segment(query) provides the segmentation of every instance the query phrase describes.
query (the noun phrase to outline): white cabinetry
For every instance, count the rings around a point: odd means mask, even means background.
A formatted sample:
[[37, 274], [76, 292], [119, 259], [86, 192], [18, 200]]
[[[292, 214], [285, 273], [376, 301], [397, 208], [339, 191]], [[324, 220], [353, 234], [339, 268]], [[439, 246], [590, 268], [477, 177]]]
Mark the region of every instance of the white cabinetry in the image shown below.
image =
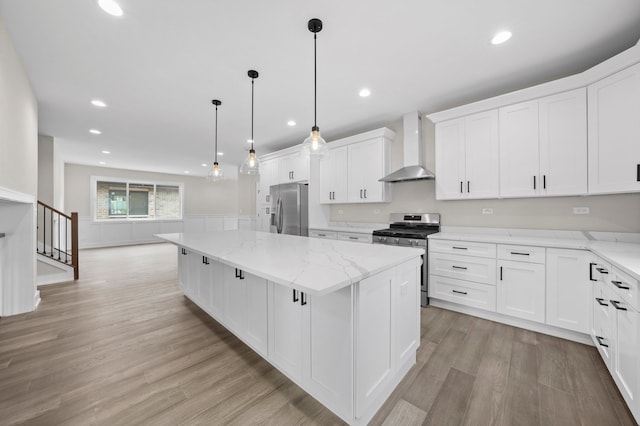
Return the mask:
[[[520, 253], [528, 253], [531, 247], [509, 246], [498, 245], [498, 272], [499, 278], [497, 284], [497, 312], [515, 317], [541, 322], [545, 322], [545, 270], [544, 259], [537, 259], [543, 263], [531, 263], [536, 260], [533, 256]], [[504, 258], [513, 259], [521, 256], [523, 260], [504, 260]], [[544, 252], [544, 248], [540, 249]]]
[[572, 91], [500, 108], [500, 197], [525, 197], [541, 195], [578, 195], [586, 193], [587, 165], [586, 138], [586, 94], [584, 88]]
[[589, 194], [596, 194], [640, 191], [640, 64], [637, 64], [588, 86], [589, 108], [588, 122], [589, 126]]
[[306, 181], [308, 180], [309, 172], [309, 160], [308, 156], [301, 155], [298, 151], [279, 158], [279, 183], [288, 183]]
[[546, 323], [555, 326], [586, 334], [590, 334], [592, 290], [592, 285], [589, 279], [589, 261], [591, 256], [589, 252], [582, 250], [576, 250], [548, 248], [546, 264]]
[[331, 239], [354, 242], [372, 243], [372, 234], [369, 232], [365, 233], [361, 232], [353, 232], [335, 231], [320, 229], [309, 229], [309, 237]]
[[302, 356], [303, 352], [302, 341], [304, 327], [303, 322], [303, 306], [300, 301], [300, 292], [277, 284], [269, 283], [269, 357], [273, 364], [295, 381], [301, 380], [302, 374]]
[[389, 168], [389, 162], [390, 158], [388, 141], [382, 138], [376, 138], [370, 140], [353, 144], [348, 146], [348, 193], [347, 200], [351, 203], [384, 202], [390, 201], [389, 184], [377, 180], [386, 175]]
[[499, 182], [498, 178], [499, 162], [498, 114], [497, 109], [461, 118], [436, 124], [436, 197], [436, 199], [454, 199], [497, 198], [499, 193]]
[[320, 160], [319, 177], [320, 203], [324, 204], [343, 203], [347, 203], [347, 173], [348, 167], [347, 146], [333, 149], [329, 149], [326, 155]]

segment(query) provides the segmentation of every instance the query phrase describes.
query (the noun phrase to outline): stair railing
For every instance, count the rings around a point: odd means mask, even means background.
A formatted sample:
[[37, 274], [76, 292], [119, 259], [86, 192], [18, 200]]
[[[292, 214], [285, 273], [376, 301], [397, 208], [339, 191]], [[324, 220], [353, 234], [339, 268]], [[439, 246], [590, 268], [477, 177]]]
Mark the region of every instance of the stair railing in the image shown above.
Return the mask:
[[61, 263], [72, 266], [74, 270], [74, 280], [79, 279], [78, 244], [78, 212], [73, 212], [68, 215], [38, 200], [37, 215], [37, 238], [36, 252]]

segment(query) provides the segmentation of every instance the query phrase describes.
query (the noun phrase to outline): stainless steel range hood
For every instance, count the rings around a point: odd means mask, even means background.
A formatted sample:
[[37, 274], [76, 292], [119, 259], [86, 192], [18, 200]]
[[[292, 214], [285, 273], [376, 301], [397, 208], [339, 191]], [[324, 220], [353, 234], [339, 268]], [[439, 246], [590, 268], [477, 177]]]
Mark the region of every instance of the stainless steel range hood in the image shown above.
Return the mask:
[[404, 134], [403, 149], [404, 154], [403, 161], [404, 167], [380, 179], [378, 181], [395, 183], [399, 182], [420, 180], [435, 179], [434, 173], [425, 168], [421, 163], [423, 160], [423, 147], [421, 135], [422, 130], [420, 113], [416, 111], [403, 115], [403, 130]]

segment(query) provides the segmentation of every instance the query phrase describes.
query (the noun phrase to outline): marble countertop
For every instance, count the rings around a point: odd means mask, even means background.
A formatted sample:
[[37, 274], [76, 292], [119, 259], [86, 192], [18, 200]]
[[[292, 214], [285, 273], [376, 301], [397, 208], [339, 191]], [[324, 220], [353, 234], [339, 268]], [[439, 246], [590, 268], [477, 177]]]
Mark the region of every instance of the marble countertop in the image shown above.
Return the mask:
[[238, 268], [276, 283], [318, 296], [330, 293], [407, 261], [420, 256], [424, 253], [424, 249], [368, 244], [356, 244], [346, 241], [332, 240], [250, 231], [221, 231], [217, 232], [157, 234], [156, 237], [193, 251], [230, 266]]
[[330, 223], [326, 226], [311, 226], [310, 229], [318, 230], [322, 231], [345, 232], [358, 233], [363, 234], [367, 234], [371, 235], [374, 230], [385, 229], [389, 227], [389, 224], [362, 223], [335, 222], [334, 223]]
[[565, 232], [558, 232], [555, 236], [542, 231], [540, 236], [535, 236], [535, 231], [531, 231], [531, 235], [509, 235], [505, 233], [450, 232], [442, 232], [428, 236], [429, 239], [477, 242], [546, 247], [584, 250], [588, 250], [592, 252], [640, 281], [640, 244], [627, 242], [605, 241], [591, 240], [581, 233], [570, 235]]

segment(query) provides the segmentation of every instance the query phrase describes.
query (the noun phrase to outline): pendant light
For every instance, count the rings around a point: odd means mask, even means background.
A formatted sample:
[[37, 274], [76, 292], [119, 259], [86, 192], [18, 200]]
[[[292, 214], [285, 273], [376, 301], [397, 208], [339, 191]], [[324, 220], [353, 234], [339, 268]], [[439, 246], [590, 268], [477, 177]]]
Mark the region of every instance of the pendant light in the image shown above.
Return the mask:
[[308, 30], [314, 34], [314, 124], [311, 130], [310, 136], [304, 140], [302, 147], [303, 153], [318, 156], [324, 155], [327, 149], [327, 142], [321, 137], [319, 128], [317, 125], [317, 55], [316, 51], [317, 33], [322, 30], [322, 20], [315, 18], [308, 21]]
[[253, 70], [249, 70], [247, 74], [251, 79], [251, 138], [250, 140], [251, 146], [248, 157], [244, 161], [241, 167], [240, 171], [242, 174], [253, 175], [259, 175], [259, 161], [255, 154], [254, 145], [254, 81], [259, 75], [258, 71]]
[[220, 169], [217, 158], [218, 156], [217, 131], [218, 117], [218, 108], [221, 104], [221, 100], [216, 100], [212, 100], [212, 104], [215, 105], [215, 132], [214, 147], [215, 151], [214, 158], [214, 162], [212, 167], [209, 171], [207, 178], [211, 181], [216, 182], [220, 181], [224, 179], [224, 172]]

